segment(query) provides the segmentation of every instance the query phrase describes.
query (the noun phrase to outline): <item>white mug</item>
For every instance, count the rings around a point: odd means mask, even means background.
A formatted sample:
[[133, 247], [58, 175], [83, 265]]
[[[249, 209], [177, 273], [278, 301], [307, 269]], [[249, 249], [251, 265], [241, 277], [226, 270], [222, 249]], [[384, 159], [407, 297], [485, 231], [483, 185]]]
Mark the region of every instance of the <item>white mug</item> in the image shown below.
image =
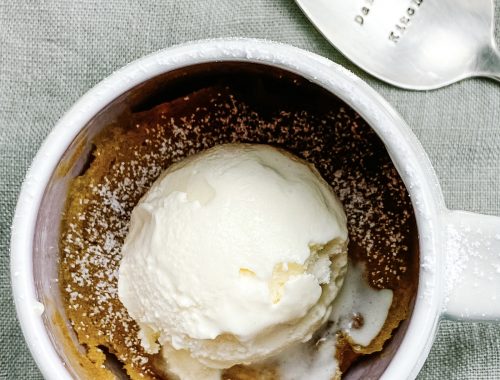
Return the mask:
[[223, 39], [190, 43], [163, 50], [136, 61], [113, 74], [84, 95], [64, 116], [49, 135], [35, 158], [22, 187], [13, 223], [11, 245], [11, 270], [13, 291], [18, 316], [26, 341], [43, 375], [48, 379], [67, 379], [79, 376], [77, 366], [65, 348], [59, 328], [54, 322], [54, 314], [62, 307], [57, 284], [57, 233], [66, 188], [72, 173], [61, 173], [60, 162], [76, 152], [83, 141], [89, 141], [99, 128], [120, 112], [120, 106], [135, 89], [147, 86], [149, 80], [182, 68], [213, 62], [230, 61], [263, 64], [297, 74], [333, 93], [360, 114], [383, 141], [410, 194], [419, 230], [420, 262], [418, 293], [411, 318], [400, 327], [398, 333], [386, 349], [387, 353], [374, 368], [357, 368], [348, 378], [378, 371], [382, 379], [412, 379], [416, 377], [430, 351], [440, 318], [500, 321], [500, 218], [447, 209], [435, 173], [422, 146], [406, 124], [387, 102], [364, 82], [340, 66], [322, 57], [291, 46], [261, 40], [241, 39]]

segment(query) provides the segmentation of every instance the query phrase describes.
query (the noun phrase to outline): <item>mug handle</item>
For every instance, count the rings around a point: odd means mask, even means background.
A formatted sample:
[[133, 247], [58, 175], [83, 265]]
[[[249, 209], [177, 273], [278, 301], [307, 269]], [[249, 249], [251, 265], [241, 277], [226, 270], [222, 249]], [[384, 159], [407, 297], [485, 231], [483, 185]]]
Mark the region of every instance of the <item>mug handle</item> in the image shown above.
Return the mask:
[[446, 212], [444, 216], [445, 250], [445, 271], [444, 275], [445, 287], [444, 317], [455, 320], [490, 321], [500, 321], [500, 217], [485, 215], [462, 211], [450, 211]]

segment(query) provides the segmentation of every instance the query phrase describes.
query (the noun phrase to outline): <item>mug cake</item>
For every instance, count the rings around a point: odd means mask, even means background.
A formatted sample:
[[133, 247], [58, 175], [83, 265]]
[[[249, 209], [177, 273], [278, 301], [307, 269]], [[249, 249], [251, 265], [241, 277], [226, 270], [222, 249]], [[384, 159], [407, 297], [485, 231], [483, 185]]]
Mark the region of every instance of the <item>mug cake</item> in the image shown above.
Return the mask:
[[125, 111], [92, 140], [88, 161], [70, 184], [60, 234], [59, 285], [67, 317], [82, 348], [79, 363], [96, 378], [115, 378], [109, 364], [114, 361], [132, 379], [307, 379], [331, 379], [347, 376], [355, 364], [378, 356], [404, 319], [409, 318], [418, 283], [418, 254], [417, 231], [409, 195], [381, 140], [358, 114], [332, 94], [295, 75], [263, 67], [249, 70], [241, 64], [225, 64], [186, 80], [181, 78], [166, 92], [157, 90]]

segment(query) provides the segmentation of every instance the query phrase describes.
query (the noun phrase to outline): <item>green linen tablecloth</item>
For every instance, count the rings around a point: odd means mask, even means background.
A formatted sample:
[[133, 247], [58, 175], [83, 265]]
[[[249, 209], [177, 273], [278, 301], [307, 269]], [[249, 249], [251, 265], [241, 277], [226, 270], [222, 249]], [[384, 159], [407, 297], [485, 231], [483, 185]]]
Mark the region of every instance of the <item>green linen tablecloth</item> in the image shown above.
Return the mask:
[[[5, 0], [0, 3], [0, 379], [37, 379], [41, 376], [27, 349], [15, 316], [9, 280], [9, 248], [10, 226], [17, 197], [25, 173], [39, 146], [56, 122], [73, 103], [91, 87], [125, 64], [153, 51], [189, 40], [229, 36], [258, 37], [284, 42], [321, 54], [350, 69], [365, 79], [399, 111], [422, 142], [437, 172], [449, 207], [496, 215], [500, 215], [500, 84], [484, 79], [469, 80], [432, 92], [411, 92], [393, 88], [365, 74], [351, 64], [329, 45], [309, 23], [292, 0], [231, 0], [179, 1], [95, 0], [51, 1]], [[429, 358], [418, 379], [500, 379], [500, 325], [487, 324], [443, 322]], [[496, 0], [496, 26], [500, 25], [500, 0]]]

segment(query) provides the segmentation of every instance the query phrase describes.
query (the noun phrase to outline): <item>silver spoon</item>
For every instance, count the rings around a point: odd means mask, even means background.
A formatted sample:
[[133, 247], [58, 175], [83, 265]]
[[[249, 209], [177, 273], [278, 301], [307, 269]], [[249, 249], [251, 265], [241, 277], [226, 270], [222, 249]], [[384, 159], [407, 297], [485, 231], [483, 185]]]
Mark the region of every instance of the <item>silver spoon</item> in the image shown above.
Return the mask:
[[489, 77], [500, 81], [500, 53], [494, 41], [494, 5], [492, 0], [295, 0], [305, 14], [326, 38], [348, 58], [363, 69], [382, 80], [402, 88], [421, 90], [435, 89], [469, 77], [478, 76]]

